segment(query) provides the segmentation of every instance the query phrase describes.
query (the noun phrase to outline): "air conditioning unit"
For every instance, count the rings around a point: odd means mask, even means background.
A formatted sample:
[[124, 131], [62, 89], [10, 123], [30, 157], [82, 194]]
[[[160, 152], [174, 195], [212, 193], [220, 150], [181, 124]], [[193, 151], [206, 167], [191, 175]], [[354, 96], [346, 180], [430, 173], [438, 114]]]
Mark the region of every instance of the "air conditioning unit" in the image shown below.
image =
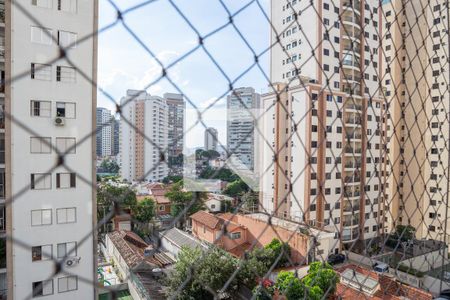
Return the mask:
[[62, 117], [56, 117], [54, 121], [55, 125], [58, 126], [64, 126], [65, 124], [65, 119]]
[[79, 257], [70, 257], [72, 258], [67, 258], [64, 263], [64, 266], [67, 267], [72, 267], [78, 264], [79, 264], [81, 258]]

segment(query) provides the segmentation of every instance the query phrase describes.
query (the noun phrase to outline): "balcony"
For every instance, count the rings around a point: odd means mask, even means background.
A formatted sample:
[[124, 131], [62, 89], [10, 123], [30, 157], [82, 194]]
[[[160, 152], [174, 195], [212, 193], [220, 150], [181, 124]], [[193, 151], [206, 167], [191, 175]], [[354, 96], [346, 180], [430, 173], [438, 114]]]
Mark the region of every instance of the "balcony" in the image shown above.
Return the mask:
[[346, 104], [345, 107], [347, 109], [356, 110], [361, 111], [362, 109], [362, 105], [354, 104]]
[[354, 220], [344, 220], [343, 222], [343, 226], [345, 227], [349, 227], [359, 225], [359, 217], [355, 218], [352, 219]]
[[360, 1], [353, 1], [349, 0], [351, 1], [344, 1], [343, 6], [344, 8], [351, 9], [358, 12], [359, 13], [361, 8], [361, 4]]
[[348, 161], [350, 162], [346, 162], [344, 166], [346, 167], [344, 168], [353, 169], [357, 169], [361, 168], [361, 162], [357, 161], [356, 162], [352, 161]]
[[345, 177], [344, 178], [344, 183], [359, 183], [361, 181], [361, 177], [359, 176], [347, 176]]
[[345, 118], [345, 123], [348, 124], [361, 125], [362, 123], [362, 119], [357, 117], [350, 117], [346, 119]]
[[360, 95], [361, 93], [361, 89], [359, 84], [345, 84], [344, 82], [343, 87], [343, 92], [344, 92], [351, 95]]
[[[359, 211], [360, 206], [359, 205], [359, 204], [355, 205], [352, 205], [354, 206], [348, 205], [344, 206], [343, 210], [345, 211], [343, 212], [352, 212], [352, 213], [356, 211]], [[347, 225], [350, 226], [352, 225]]]
[[347, 134], [346, 137], [347, 139], [352, 140], [357, 139], [355, 140], [360, 140], [362, 137], [363, 136], [359, 133], [354, 133], [352, 134]]
[[350, 59], [344, 59], [342, 62], [344, 66], [349, 66], [353, 67], [360, 68], [360, 64], [358, 60]]

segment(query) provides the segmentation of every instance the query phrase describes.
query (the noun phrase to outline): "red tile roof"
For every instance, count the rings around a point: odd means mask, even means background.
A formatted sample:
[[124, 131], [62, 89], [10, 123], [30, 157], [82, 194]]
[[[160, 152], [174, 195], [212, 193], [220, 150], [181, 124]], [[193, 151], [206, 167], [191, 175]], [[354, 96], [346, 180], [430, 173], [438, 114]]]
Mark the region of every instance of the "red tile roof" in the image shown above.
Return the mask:
[[372, 271], [353, 264], [348, 264], [336, 270], [339, 273], [343, 273], [346, 269], [351, 269], [363, 275], [378, 280], [380, 289], [372, 296], [370, 296], [362, 292], [341, 283], [337, 284], [337, 289], [335, 295], [335, 299], [339, 299], [338, 295], [344, 300], [366, 299], [375, 300], [401, 300], [406, 298], [409, 299], [432, 300], [433, 298], [431, 294], [425, 291], [402, 283], [393, 278], [391, 278], [385, 275], [379, 275]]
[[194, 214], [190, 216], [192, 220], [194, 220], [201, 224], [202, 224], [212, 229], [215, 229], [219, 227], [223, 222], [221, 219], [205, 211], [199, 211]]

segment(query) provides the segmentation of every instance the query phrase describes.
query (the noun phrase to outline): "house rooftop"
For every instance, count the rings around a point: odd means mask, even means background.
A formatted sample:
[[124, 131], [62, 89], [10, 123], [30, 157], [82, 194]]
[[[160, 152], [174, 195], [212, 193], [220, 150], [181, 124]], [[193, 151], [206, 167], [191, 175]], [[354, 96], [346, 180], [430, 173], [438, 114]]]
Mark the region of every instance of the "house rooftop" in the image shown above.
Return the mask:
[[206, 249], [208, 247], [207, 246], [203, 244], [198, 240], [196, 238], [185, 232], [176, 228], [172, 228], [158, 234], [161, 238], [163, 236], [172, 242], [180, 248], [184, 246], [191, 248], [202, 248]]
[[334, 237], [334, 233], [329, 231], [324, 230], [309, 226], [303, 223], [287, 220], [272, 216], [262, 213], [252, 213], [250, 214], [246, 214], [245, 216], [256, 219], [266, 222], [269, 222], [269, 218], [271, 223], [271, 224], [287, 229], [291, 231], [299, 231], [306, 234], [311, 234], [316, 237]]

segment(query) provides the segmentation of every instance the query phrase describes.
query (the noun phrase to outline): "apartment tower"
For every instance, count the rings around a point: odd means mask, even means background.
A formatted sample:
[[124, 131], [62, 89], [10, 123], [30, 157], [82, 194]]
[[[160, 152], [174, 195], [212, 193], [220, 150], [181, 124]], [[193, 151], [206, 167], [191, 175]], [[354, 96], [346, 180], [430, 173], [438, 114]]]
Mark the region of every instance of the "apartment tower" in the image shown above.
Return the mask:
[[152, 96], [144, 91], [136, 90], [128, 90], [126, 97], [121, 98], [122, 112], [121, 118], [120, 157], [121, 177], [129, 181], [141, 181], [145, 180], [155, 182], [161, 181], [168, 176], [167, 154], [168, 148], [168, 106], [165, 99], [157, 96]]
[[[382, 118], [383, 110], [378, 74], [380, 74], [379, 34], [381, 27], [381, 9], [376, 0], [306, 1], [275, 1], [271, 2], [272, 41], [270, 74], [273, 85], [269, 93], [262, 96], [264, 117], [260, 127], [264, 138], [261, 163], [262, 167], [260, 209], [276, 216], [309, 224], [335, 233], [335, 252], [353, 246], [356, 241], [363, 241], [377, 236], [384, 230], [383, 181], [380, 171], [385, 163], [382, 156], [384, 126]], [[280, 44], [275, 43], [279, 37]]]
[[448, 146], [450, 134], [448, 114], [450, 110], [449, 103], [449, 28], [448, 1], [439, 0], [431, 1], [407, 1], [394, 0], [384, 2], [383, 7], [384, 16], [383, 33], [383, 83], [385, 87], [385, 96], [388, 108], [386, 117], [389, 158], [387, 165], [388, 176], [387, 189], [387, 202], [390, 206], [391, 214], [388, 220], [390, 229], [394, 230], [396, 225], [412, 225], [416, 230], [416, 238], [423, 238], [450, 241], [450, 225], [446, 220], [449, 215], [448, 189], [449, 159]]
[[114, 117], [111, 115], [111, 111], [105, 108], [97, 108], [96, 112], [97, 116], [97, 120], [96, 143], [96, 152], [97, 156], [101, 157], [110, 156], [112, 155], [113, 147], [113, 135]]
[[[6, 208], [7, 260], [7, 299], [25, 299], [41, 297], [48, 299], [95, 299], [96, 265], [96, 221], [95, 188], [95, 140], [93, 136], [96, 126], [96, 86], [91, 83], [96, 82], [97, 64], [97, 37], [92, 33], [97, 31], [98, 1], [55, 0], [2, 1], [0, 17], [2, 46], [0, 56], [0, 65], [2, 82], [0, 100], [6, 114], [0, 129], [1, 143], [1, 201]], [[57, 261], [61, 263], [62, 272], [55, 273]], [[65, 59], [64, 53], [71, 59]]]
[[227, 139], [228, 151], [230, 155], [235, 155], [237, 159], [250, 170], [254, 170], [258, 166], [259, 152], [258, 134], [257, 133], [256, 127], [258, 123], [261, 103], [260, 94], [256, 93], [254, 89], [250, 87], [241, 87], [233, 90], [227, 97]]
[[168, 159], [170, 171], [178, 171], [178, 174], [181, 174], [182, 162], [183, 162], [182, 157], [184, 145], [185, 115], [186, 106], [183, 95], [179, 94], [169, 93], [162, 95], [166, 101], [168, 108]]
[[217, 129], [210, 127], [206, 129], [205, 128], [204, 139], [204, 146], [205, 150], [213, 150], [217, 151], [218, 139], [218, 133]]

